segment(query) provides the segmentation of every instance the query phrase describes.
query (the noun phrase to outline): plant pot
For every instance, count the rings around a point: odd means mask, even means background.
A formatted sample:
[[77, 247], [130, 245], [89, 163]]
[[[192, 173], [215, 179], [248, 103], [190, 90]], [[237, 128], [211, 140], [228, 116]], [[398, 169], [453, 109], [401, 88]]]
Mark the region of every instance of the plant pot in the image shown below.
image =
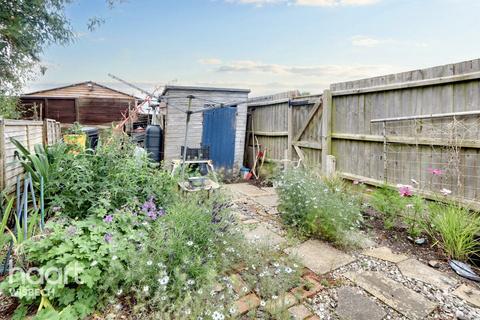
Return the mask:
[[63, 136], [64, 143], [71, 147], [69, 152], [73, 154], [79, 154], [79, 153], [84, 151], [85, 150], [86, 142], [86, 135], [84, 134], [67, 134]]

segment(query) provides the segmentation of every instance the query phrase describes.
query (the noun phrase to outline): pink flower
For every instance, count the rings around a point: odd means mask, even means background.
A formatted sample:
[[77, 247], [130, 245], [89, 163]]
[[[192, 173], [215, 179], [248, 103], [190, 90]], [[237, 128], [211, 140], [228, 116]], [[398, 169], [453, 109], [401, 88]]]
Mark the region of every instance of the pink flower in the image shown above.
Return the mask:
[[451, 190], [444, 188], [439, 191], [445, 196], [447, 196], [451, 194], [452, 192]]
[[412, 187], [408, 185], [398, 185], [399, 191], [400, 196], [405, 197], [409, 197], [413, 195]]
[[105, 221], [103, 222], [110, 223], [113, 221], [113, 217], [112, 215], [109, 215], [105, 216], [103, 220]]
[[430, 174], [431, 173], [433, 175], [438, 175], [438, 176], [443, 174], [443, 171], [440, 169], [433, 168], [429, 168], [428, 170]]

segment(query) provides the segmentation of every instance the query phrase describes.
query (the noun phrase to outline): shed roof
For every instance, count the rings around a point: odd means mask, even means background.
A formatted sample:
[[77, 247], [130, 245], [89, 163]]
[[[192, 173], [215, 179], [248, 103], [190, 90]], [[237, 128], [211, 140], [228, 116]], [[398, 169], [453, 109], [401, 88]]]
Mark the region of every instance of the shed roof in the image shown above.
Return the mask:
[[161, 95], [165, 95], [168, 91], [198, 91], [219, 92], [225, 92], [244, 93], [248, 94], [252, 90], [248, 89], [229, 88], [213, 87], [191, 86], [166, 85]]
[[108, 98], [131, 99], [137, 99], [137, 97], [103, 85], [97, 83], [92, 81], [87, 81], [78, 83], [48, 89], [27, 93], [22, 96], [25, 97], [78, 97], [101, 98]]

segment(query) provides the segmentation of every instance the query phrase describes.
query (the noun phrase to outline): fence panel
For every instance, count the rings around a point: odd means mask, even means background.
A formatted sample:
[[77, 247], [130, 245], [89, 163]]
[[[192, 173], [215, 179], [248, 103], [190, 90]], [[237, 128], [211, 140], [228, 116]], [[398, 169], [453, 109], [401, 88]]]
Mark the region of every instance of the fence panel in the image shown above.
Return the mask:
[[11, 141], [12, 137], [24, 145], [28, 150], [33, 151], [36, 144], [52, 144], [60, 140], [60, 124], [54, 120], [38, 121], [0, 119], [0, 189], [9, 192], [14, 190], [16, 184], [17, 176], [23, 175], [24, 171], [21, 165], [15, 156], [16, 147]]

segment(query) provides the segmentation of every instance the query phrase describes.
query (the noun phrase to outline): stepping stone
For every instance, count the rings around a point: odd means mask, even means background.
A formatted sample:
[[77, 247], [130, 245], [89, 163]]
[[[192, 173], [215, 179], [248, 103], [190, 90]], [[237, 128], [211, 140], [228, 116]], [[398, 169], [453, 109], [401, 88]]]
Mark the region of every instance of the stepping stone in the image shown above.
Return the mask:
[[408, 259], [408, 256], [404, 255], [398, 254], [393, 253], [390, 248], [386, 247], [376, 247], [378, 248], [373, 248], [365, 250], [363, 253], [365, 255], [376, 258], [381, 260], [388, 261], [393, 263], [397, 263]]
[[342, 266], [349, 264], [355, 260], [353, 257], [343, 252], [338, 250], [327, 244], [317, 240], [309, 240], [295, 247], [289, 248], [285, 251], [291, 256], [299, 258], [303, 265], [318, 274], [324, 274], [334, 270]]
[[341, 319], [350, 320], [382, 320], [386, 315], [384, 309], [365, 295], [361, 294], [352, 287], [342, 287], [337, 290], [338, 298], [338, 305], [336, 309], [336, 313]]
[[247, 240], [253, 241], [257, 241], [264, 244], [271, 246], [274, 246], [282, 244], [286, 242], [286, 239], [285, 239], [272, 231], [266, 228], [263, 224], [259, 224], [255, 229], [251, 230], [245, 232], [245, 236]]
[[457, 282], [455, 279], [450, 277], [445, 274], [430, 267], [422, 263], [415, 259], [410, 259], [402, 261], [398, 265], [398, 266], [403, 275], [435, 286], [441, 290], [446, 291], [451, 287], [456, 286]]
[[453, 292], [456, 296], [475, 306], [475, 307], [480, 308], [480, 290], [470, 286], [463, 284]]
[[263, 190], [257, 187], [247, 183], [239, 183], [235, 184], [231, 184], [225, 185], [225, 188], [229, 190], [233, 195], [236, 198], [242, 198], [242, 196], [254, 197], [261, 196], [269, 195], [269, 192]]
[[289, 310], [289, 312], [291, 316], [294, 320], [303, 320], [308, 317], [312, 316], [312, 314], [308, 308], [304, 305], [302, 304], [291, 307]]
[[436, 305], [420, 294], [387, 277], [380, 272], [368, 272], [356, 273], [350, 272], [344, 275], [359, 286], [389, 306], [410, 319], [423, 319], [435, 309]]
[[254, 202], [255, 201], [261, 205], [267, 207], [276, 207], [278, 204], [278, 196], [276, 195], [266, 195], [264, 196], [259, 196], [254, 198]]

